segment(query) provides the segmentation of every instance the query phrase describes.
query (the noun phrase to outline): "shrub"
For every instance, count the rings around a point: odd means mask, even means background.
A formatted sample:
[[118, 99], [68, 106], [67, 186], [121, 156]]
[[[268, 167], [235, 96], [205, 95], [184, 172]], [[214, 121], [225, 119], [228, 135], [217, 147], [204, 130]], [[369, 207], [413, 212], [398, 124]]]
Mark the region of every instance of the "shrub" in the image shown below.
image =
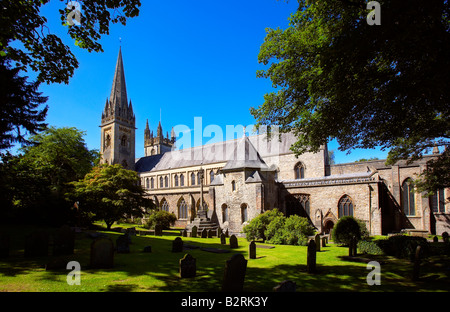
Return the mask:
[[397, 235], [389, 237], [388, 242], [389, 240], [388, 250], [385, 251], [389, 255], [395, 256], [397, 258], [413, 259], [415, 255], [416, 249], [419, 244], [422, 248], [421, 249], [421, 254], [426, 257], [429, 253], [429, 245], [426, 239], [422, 237], [418, 237], [401, 235]]
[[[379, 246], [384, 244], [382, 243], [384, 242], [366, 240], [362, 240], [358, 242], [357, 247], [360, 252], [363, 253], [375, 255], [383, 255], [384, 253], [383, 248]], [[383, 241], [388, 242], [387, 240], [383, 240]]]
[[175, 224], [175, 222], [177, 219], [175, 215], [166, 211], [161, 210], [159, 211], [155, 211], [151, 213], [145, 227], [149, 229], [154, 229], [154, 228], [156, 224], [160, 224], [161, 225], [163, 229], [168, 229]]
[[309, 222], [307, 218], [302, 217], [295, 215], [293, 215], [288, 218], [283, 216], [279, 216], [275, 217], [269, 225], [267, 229], [268, 242], [276, 244], [299, 245], [307, 245], [308, 240], [308, 236], [313, 235], [315, 231], [313, 226]]
[[275, 208], [275, 209], [267, 211], [259, 215], [250, 221], [248, 225], [243, 228], [243, 231], [246, 235], [247, 240], [250, 241], [258, 239], [262, 239], [264, 242], [267, 238], [266, 235], [267, 227], [274, 218], [281, 216], [283, 216], [283, 214]]
[[361, 240], [361, 231], [360, 226], [356, 219], [350, 216], [345, 216], [340, 218], [336, 225], [333, 229], [332, 236], [335, 243], [343, 245], [347, 245], [350, 244], [351, 239], [355, 236], [357, 240]]

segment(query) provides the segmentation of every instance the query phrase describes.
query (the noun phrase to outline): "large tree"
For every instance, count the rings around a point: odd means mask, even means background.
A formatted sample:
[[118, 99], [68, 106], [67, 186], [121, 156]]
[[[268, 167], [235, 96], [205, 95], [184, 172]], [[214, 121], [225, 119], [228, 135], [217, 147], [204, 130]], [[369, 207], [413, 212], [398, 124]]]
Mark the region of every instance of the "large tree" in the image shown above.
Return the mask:
[[290, 16], [290, 26], [286, 30], [269, 28], [258, 57], [260, 63], [269, 66], [266, 70], [258, 71], [257, 77], [270, 78], [277, 90], [264, 96], [264, 102], [260, 107], [250, 109], [260, 125], [278, 124], [282, 131], [293, 131], [299, 136], [292, 148], [298, 154], [318, 151], [321, 145], [332, 139], [337, 139], [342, 151], [358, 148], [373, 148], [377, 146], [390, 150], [387, 162], [391, 164], [401, 159], [417, 159], [436, 145], [441, 146], [449, 144], [450, 135], [449, 102], [450, 60], [447, 55], [450, 48], [450, 8], [447, 0], [423, 1], [380, 0], [381, 14], [381, 25], [369, 25], [367, 21], [368, 10], [366, 0], [299, 0], [299, 9]]
[[[78, 65], [77, 61], [71, 50], [47, 25], [47, 18], [41, 15], [40, 10], [42, 6], [50, 2], [50, 0], [1, 0], [0, 5], [0, 99], [0, 149], [10, 148], [14, 143], [28, 143], [24, 134], [35, 134], [47, 126], [44, 122], [48, 107], [38, 107], [46, 102], [46, 98], [42, 97], [37, 91], [40, 83], [68, 83]], [[70, 25], [67, 21], [74, 11], [73, 7], [67, 7], [68, 0], [59, 0], [61, 7], [59, 11], [62, 27], [66, 27], [67, 31], [78, 47], [92, 51], [99, 52], [103, 50], [99, 41], [103, 35], [109, 34], [110, 23], [120, 23], [125, 25], [128, 18], [136, 17], [139, 13], [140, 0], [129, 0], [77, 1], [81, 6], [80, 25]], [[28, 77], [21, 76], [28, 71], [36, 72], [37, 80], [33, 82], [27, 82]]]
[[139, 177], [135, 171], [124, 169], [120, 164], [112, 165], [104, 164], [94, 168], [82, 179], [72, 183], [73, 189], [67, 194], [69, 198], [78, 203], [78, 208], [81, 214], [95, 214], [94, 220], [104, 220], [109, 230], [114, 222], [126, 216], [131, 216], [140, 217], [145, 212], [155, 207], [152, 200], [147, 198], [143, 189], [139, 184]]

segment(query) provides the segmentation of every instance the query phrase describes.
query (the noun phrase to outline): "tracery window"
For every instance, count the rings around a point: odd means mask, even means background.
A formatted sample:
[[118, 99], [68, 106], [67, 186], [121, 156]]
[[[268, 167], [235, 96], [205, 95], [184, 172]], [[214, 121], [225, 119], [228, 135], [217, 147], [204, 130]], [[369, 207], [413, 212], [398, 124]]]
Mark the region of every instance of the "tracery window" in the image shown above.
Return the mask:
[[445, 213], [445, 200], [444, 189], [439, 189], [435, 191], [435, 194], [429, 197], [430, 203], [430, 207], [433, 213]]
[[338, 208], [338, 212], [339, 218], [345, 216], [353, 216], [353, 210], [354, 206], [352, 200], [348, 195], [344, 195], [339, 201]]
[[182, 198], [179, 200], [178, 207], [178, 218], [181, 219], [187, 219], [188, 217], [188, 206], [184, 198]]
[[412, 179], [408, 178], [403, 182], [402, 187], [402, 199], [401, 197], [403, 210], [406, 215], [415, 215], [415, 194], [414, 187]]
[[305, 169], [304, 165], [300, 162], [296, 164], [294, 168], [295, 179], [303, 179], [305, 174]]

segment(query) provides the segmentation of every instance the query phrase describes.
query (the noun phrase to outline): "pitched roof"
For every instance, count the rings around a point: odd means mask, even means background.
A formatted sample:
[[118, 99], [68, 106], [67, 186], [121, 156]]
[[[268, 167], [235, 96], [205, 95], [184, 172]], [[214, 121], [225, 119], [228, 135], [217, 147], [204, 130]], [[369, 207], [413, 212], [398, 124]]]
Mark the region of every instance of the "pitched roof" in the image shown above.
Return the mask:
[[245, 137], [241, 138], [233, 151], [232, 156], [225, 165], [222, 169], [223, 171], [243, 169], [251, 168], [254, 169], [268, 169], [268, 167], [261, 157], [258, 152], [250, 141], [247, 136], [243, 136]]

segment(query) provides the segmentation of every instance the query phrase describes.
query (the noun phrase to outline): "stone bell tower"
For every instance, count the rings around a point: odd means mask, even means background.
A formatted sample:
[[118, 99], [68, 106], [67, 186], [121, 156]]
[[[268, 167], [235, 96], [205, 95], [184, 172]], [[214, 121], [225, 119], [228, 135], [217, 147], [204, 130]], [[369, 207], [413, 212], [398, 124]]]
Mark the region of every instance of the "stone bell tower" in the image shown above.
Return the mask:
[[123, 62], [120, 48], [115, 71], [110, 98], [106, 99], [106, 103], [102, 115], [100, 129], [101, 127], [101, 159], [100, 163], [117, 164], [121, 164], [125, 169], [134, 170], [135, 158], [135, 117], [132, 106], [131, 99], [128, 103]]

